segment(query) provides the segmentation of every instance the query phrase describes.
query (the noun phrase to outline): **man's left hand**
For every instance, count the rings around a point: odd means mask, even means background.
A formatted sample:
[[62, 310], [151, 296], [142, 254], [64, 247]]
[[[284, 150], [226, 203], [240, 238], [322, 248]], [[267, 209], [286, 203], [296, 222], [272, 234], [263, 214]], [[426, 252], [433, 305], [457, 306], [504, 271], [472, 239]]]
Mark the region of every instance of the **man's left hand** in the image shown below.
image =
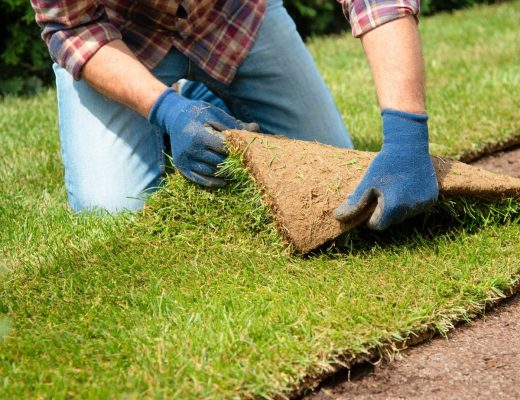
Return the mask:
[[402, 221], [423, 211], [436, 202], [438, 195], [438, 186], [435, 171], [429, 153], [427, 119], [426, 114], [416, 114], [387, 109], [382, 111], [384, 141], [381, 151], [371, 163], [362, 181], [353, 194], [347, 197], [344, 203], [334, 210], [334, 217], [344, 223], [358, 216], [368, 207], [377, 202], [376, 208], [366, 223], [368, 227], [374, 230], [383, 230], [391, 225]]

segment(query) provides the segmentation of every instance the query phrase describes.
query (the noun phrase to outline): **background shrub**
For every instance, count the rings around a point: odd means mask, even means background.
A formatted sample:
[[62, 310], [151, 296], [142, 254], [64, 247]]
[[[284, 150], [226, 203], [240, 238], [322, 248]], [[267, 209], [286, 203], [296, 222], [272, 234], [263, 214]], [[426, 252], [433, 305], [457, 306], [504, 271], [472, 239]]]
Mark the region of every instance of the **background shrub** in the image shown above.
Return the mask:
[[497, 2], [496, 0], [421, 0], [421, 10], [423, 15], [429, 15], [433, 14], [437, 12], [445, 11], [449, 11], [461, 8], [472, 6], [478, 4], [489, 4]]
[[40, 29], [34, 21], [34, 13], [28, 0], [1, 0], [0, 5], [0, 49], [0, 94], [10, 93], [15, 94], [35, 92], [43, 85], [52, 81], [52, 72], [50, 68], [51, 64], [46, 47], [40, 37]]
[[[34, 21], [34, 13], [28, 0], [1, 0], [0, 8], [0, 95], [7, 93], [19, 94], [37, 91], [43, 85], [52, 82], [53, 76], [50, 66], [51, 64], [46, 47], [40, 38], [40, 30]], [[285, 0], [286, 7], [295, 20], [301, 34], [305, 38], [311, 35], [318, 35], [341, 32], [349, 29], [338, 3], [334, 0]], [[447, 11], [480, 3], [491, 3], [496, 0], [422, 0], [422, 11], [426, 16], [439, 11]]]
[[319, 35], [346, 31], [350, 29], [345, 19], [341, 10], [341, 6], [334, 0], [285, 0], [284, 3], [289, 13], [295, 21], [301, 35], [306, 38], [312, 35]]
[[[291, 15], [295, 20], [299, 31], [303, 37], [333, 33], [350, 29], [346, 23], [339, 4], [334, 0], [285, 0], [285, 5]], [[478, 4], [490, 4], [498, 1], [496, 0], [421, 0], [421, 11], [423, 15], [430, 15], [436, 12], [454, 10]]]

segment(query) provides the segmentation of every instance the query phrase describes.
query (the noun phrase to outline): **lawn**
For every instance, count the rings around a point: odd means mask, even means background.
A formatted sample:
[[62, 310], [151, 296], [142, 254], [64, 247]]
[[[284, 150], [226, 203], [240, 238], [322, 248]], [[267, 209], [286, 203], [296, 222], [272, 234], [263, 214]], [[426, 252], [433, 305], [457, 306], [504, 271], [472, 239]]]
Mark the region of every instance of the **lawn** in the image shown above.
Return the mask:
[[[235, 162], [236, 181], [227, 189], [212, 191], [199, 188], [173, 173], [162, 190], [154, 196], [143, 213], [116, 217], [77, 217], [67, 209], [59, 150], [54, 92], [50, 90], [32, 98], [4, 98], [0, 103], [0, 191], [0, 384], [0, 398], [167, 398], [202, 399], [285, 396], [309, 378], [326, 372], [335, 361], [358, 357], [375, 348], [390, 351], [392, 344], [430, 329], [445, 332], [455, 321], [469, 317], [487, 302], [503, 295], [520, 278], [520, 214], [518, 202], [509, 201], [495, 207], [468, 202], [446, 203], [428, 215], [379, 235], [361, 230], [306, 258], [292, 255], [279, 237], [255, 187]], [[421, 23], [427, 63], [433, 153], [457, 158], [518, 137], [520, 126], [518, 119], [520, 79], [518, 28], [520, 1], [427, 18]], [[379, 120], [373, 87], [359, 43], [347, 35], [314, 40], [310, 46], [360, 149], [377, 149], [380, 142]]]

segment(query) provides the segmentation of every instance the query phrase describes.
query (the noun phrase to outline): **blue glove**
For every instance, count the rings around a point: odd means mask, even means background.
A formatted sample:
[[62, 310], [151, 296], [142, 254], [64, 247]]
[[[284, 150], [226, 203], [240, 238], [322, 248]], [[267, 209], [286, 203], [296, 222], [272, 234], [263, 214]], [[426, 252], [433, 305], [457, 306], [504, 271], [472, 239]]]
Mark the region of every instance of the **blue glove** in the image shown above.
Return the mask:
[[436, 202], [438, 195], [438, 187], [435, 170], [429, 154], [427, 114], [414, 114], [388, 109], [382, 110], [384, 142], [380, 152], [371, 163], [361, 182], [354, 192], [346, 198], [345, 202], [334, 210], [334, 217], [341, 222], [346, 222], [353, 219], [377, 201], [376, 207], [366, 224], [372, 230], [383, 230], [391, 225], [402, 221], [423, 211]]
[[228, 129], [243, 129], [257, 132], [259, 128], [256, 123], [247, 124], [232, 117], [222, 110], [208, 103], [186, 98], [176, 93], [173, 89], [169, 88], [156, 100], [149, 113], [148, 118], [149, 122], [169, 134], [171, 145], [173, 163], [184, 176], [192, 181], [207, 187], [222, 187], [226, 185], [226, 180], [222, 177], [216, 177], [217, 166], [224, 161], [228, 154], [225, 143], [225, 139], [221, 132]]

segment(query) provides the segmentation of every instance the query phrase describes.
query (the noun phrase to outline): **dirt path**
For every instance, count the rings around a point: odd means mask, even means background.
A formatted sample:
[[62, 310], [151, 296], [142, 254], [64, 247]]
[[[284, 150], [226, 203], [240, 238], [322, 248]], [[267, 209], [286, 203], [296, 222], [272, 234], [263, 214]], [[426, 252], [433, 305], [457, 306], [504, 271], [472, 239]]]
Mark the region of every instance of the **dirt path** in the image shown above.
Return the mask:
[[[307, 396], [305, 400], [390, 399], [487, 399], [491, 398], [510, 399], [520, 399], [520, 295], [516, 295], [490, 311], [483, 317], [452, 332], [447, 340], [443, 338], [436, 338], [425, 344], [411, 348], [401, 354], [398, 360], [391, 363], [384, 362], [377, 366], [365, 365], [356, 368], [350, 372], [350, 378], [346, 372], [338, 374], [322, 384], [321, 388], [314, 393]], [[520, 178], [520, 147], [480, 159], [473, 164], [492, 171], [504, 173]]]
[[520, 179], [520, 146], [506, 151], [501, 151], [491, 155], [483, 157], [473, 162], [472, 164], [491, 171], [509, 175]]

